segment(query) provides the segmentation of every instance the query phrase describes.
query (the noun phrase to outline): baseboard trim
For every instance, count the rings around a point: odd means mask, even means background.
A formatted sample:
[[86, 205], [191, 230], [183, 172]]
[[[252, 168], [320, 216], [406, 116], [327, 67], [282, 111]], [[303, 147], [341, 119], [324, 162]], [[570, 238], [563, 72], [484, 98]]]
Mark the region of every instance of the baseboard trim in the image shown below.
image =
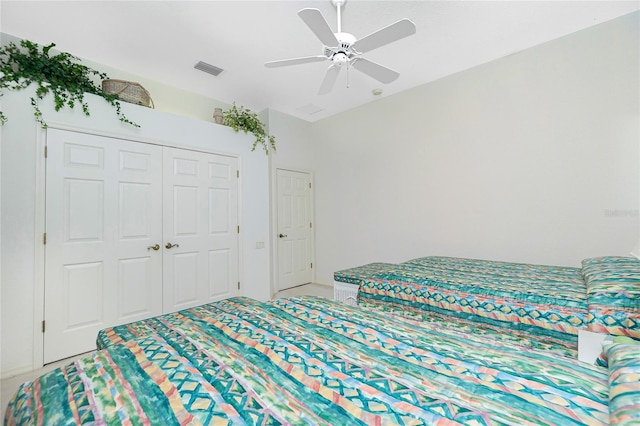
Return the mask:
[[24, 374], [30, 373], [36, 370], [33, 366], [25, 366], [21, 367], [15, 368], [8, 370], [3, 370], [0, 374], [0, 380], [10, 379], [11, 378]]

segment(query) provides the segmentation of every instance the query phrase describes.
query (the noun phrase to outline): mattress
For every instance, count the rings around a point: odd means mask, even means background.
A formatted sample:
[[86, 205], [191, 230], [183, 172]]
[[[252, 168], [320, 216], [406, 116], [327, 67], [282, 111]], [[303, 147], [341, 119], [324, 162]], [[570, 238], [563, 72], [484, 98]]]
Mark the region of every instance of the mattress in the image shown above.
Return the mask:
[[[10, 403], [4, 420], [9, 424], [143, 423], [160, 424], [369, 424], [548, 424], [552, 425], [605, 424], [609, 423], [609, 369], [587, 364], [550, 352], [524, 346], [508, 336], [503, 339], [474, 332], [472, 326], [423, 320], [354, 307], [315, 297], [297, 297], [262, 303], [246, 298], [234, 298], [101, 331], [97, 339], [100, 350], [21, 386]], [[626, 401], [617, 401], [616, 415], [629, 416], [631, 411]], [[630, 381], [616, 377], [627, 386]]]

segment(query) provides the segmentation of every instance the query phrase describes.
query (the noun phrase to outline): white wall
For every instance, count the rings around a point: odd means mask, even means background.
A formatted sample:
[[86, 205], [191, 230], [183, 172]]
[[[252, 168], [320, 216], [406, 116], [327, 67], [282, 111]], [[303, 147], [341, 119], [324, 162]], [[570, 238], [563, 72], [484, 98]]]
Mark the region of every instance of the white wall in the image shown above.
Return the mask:
[[638, 237], [639, 169], [639, 13], [635, 13], [390, 97], [313, 124], [313, 156], [316, 184], [316, 241], [317, 281], [331, 283], [333, 271], [374, 261], [396, 262], [427, 255], [447, 255], [577, 266], [582, 258], [597, 255], [627, 255]]
[[[1, 336], [2, 345], [0, 375], [4, 377], [40, 366], [42, 359], [42, 335], [37, 328], [43, 317], [43, 291], [44, 287], [43, 264], [44, 247], [40, 241], [44, 228], [43, 193], [44, 189], [42, 145], [44, 134], [34, 120], [28, 92], [9, 92], [4, 95], [2, 105], [9, 121], [2, 129], [1, 179], [2, 235], [0, 256], [3, 264], [1, 282]], [[49, 126], [91, 131], [110, 136], [239, 156], [241, 174], [240, 199], [242, 211], [240, 220], [241, 232], [241, 264], [240, 275], [242, 294], [261, 300], [270, 299], [269, 173], [268, 158], [261, 152], [249, 152], [252, 141], [251, 135], [237, 134], [227, 127], [123, 103], [123, 112], [132, 120], [142, 125], [139, 129], [120, 123], [111, 107], [99, 97], [87, 94], [92, 117], [86, 117], [79, 111], [62, 110], [56, 113], [47, 98], [39, 105]], [[266, 249], [256, 249], [256, 241], [265, 241]]]
[[296, 170], [312, 171], [314, 167], [314, 163], [311, 151], [313, 145], [312, 132], [312, 124], [308, 122], [288, 115], [278, 111], [269, 109], [268, 120], [269, 132], [276, 136], [277, 150], [272, 157], [272, 168], [288, 168]]

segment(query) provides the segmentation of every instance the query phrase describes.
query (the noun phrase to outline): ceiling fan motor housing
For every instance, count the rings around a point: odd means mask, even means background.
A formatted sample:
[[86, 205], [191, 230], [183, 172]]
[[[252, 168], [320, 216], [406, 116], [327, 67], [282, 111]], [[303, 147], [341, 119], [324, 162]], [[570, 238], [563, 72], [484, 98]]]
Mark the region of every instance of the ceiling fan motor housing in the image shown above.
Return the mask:
[[335, 33], [335, 36], [339, 43], [339, 47], [343, 49], [348, 50], [355, 41], [357, 40], [356, 37], [349, 33], [341, 32], [337, 33]]

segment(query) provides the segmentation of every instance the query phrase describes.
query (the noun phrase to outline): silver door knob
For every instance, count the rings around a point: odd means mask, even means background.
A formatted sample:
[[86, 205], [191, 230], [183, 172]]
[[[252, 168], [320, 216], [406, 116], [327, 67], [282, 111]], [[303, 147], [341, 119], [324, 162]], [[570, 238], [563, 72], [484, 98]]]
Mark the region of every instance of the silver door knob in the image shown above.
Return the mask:
[[288, 237], [288, 235], [280, 233], [279, 236], [279, 238], [284, 238]]
[[156, 245], [149, 246], [148, 245], [147, 250], [152, 250], [156, 251], [160, 249], [160, 245], [158, 244], [154, 244]]
[[165, 246], [166, 249], [170, 249], [174, 247], [179, 247], [179, 244], [173, 244], [169, 242]]

